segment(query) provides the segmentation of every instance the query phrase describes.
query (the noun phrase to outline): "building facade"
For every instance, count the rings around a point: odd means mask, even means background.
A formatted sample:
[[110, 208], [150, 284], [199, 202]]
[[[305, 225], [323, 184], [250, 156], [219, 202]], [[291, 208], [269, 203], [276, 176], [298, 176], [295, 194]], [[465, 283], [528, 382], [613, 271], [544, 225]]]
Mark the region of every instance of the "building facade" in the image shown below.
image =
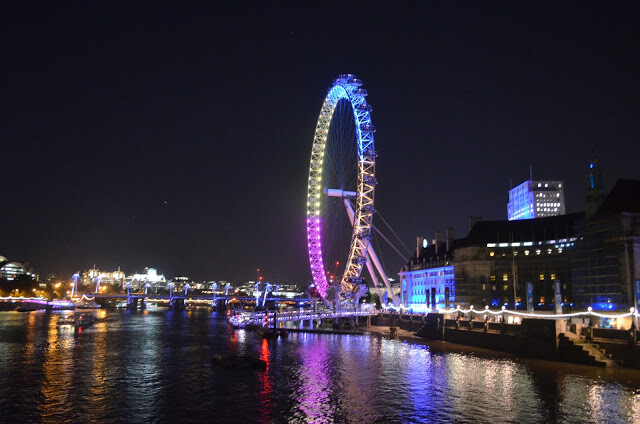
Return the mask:
[[449, 241], [417, 253], [399, 273], [403, 289], [403, 306], [417, 310], [458, 306], [481, 308], [488, 306], [494, 308], [504, 306], [510, 308], [527, 309], [528, 305], [536, 309], [546, 310], [555, 308], [555, 288], [558, 283], [561, 290], [560, 302], [563, 308], [571, 308], [571, 285], [569, 252], [576, 247], [575, 222], [582, 218], [582, 213], [533, 220], [497, 221], [479, 221], [475, 223], [465, 238]]
[[124, 282], [125, 286], [129, 284], [131, 289], [139, 289], [143, 287], [147, 284], [149, 284], [154, 288], [164, 288], [168, 285], [165, 276], [162, 274], [158, 274], [157, 269], [149, 267], [146, 267], [144, 273], [135, 273], [132, 275], [126, 277]]
[[0, 256], [0, 279], [12, 281], [21, 277], [24, 276], [28, 277], [34, 280], [38, 280], [38, 276], [33, 270], [29, 268], [29, 265], [18, 262], [13, 261], [9, 261], [6, 257]]
[[125, 273], [121, 271], [119, 266], [117, 271], [109, 272], [105, 272], [101, 271], [95, 266], [91, 269], [82, 273], [81, 282], [83, 285], [87, 285], [94, 284], [98, 282], [101, 284], [109, 284], [115, 286], [121, 286], [125, 279]]
[[508, 220], [515, 220], [530, 219], [560, 215], [565, 215], [565, 206], [563, 186], [563, 181], [536, 181], [528, 180], [509, 191], [509, 201], [507, 206], [508, 216]]
[[[574, 298], [577, 305], [581, 308], [591, 307], [597, 310], [627, 310], [631, 306], [639, 307], [640, 275], [640, 181], [618, 180], [609, 194], [598, 208], [596, 213], [577, 225], [578, 247], [571, 257], [572, 279], [574, 283]], [[598, 188], [597, 180], [587, 178], [587, 207], [589, 203], [589, 189]]]
[[402, 284], [402, 298], [403, 306], [420, 310], [450, 306], [506, 308], [549, 310], [586, 310], [589, 306], [595, 310], [629, 311], [632, 306], [640, 309], [640, 181], [619, 180], [592, 216], [587, 216], [583, 213], [566, 214], [535, 219], [499, 221], [479, 221], [474, 224], [465, 238], [440, 242], [437, 234], [434, 243], [425, 249], [418, 249], [399, 273]]

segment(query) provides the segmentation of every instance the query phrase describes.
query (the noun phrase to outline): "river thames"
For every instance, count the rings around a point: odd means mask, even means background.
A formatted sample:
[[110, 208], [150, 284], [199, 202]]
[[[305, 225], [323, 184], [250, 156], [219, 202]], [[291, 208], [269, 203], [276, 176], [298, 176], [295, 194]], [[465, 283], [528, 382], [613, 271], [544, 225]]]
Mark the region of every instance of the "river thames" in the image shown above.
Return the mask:
[[[58, 329], [58, 313], [34, 312], [0, 312], [0, 422], [105, 422], [112, 423], [193, 422], [323, 423], [334, 422], [372, 423], [483, 422], [526, 423], [575, 422], [640, 423], [640, 370], [606, 369], [497, 355], [469, 352], [438, 352], [438, 348], [372, 336], [292, 333], [287, 340], [263, 340], [244, 330], [235, 330], [211, 311], [97, 311], [95, 324], [81, 331]], [[218, 368], [211, 362], [212, 355], [253, 354], [267, 362], [266, 370]]]

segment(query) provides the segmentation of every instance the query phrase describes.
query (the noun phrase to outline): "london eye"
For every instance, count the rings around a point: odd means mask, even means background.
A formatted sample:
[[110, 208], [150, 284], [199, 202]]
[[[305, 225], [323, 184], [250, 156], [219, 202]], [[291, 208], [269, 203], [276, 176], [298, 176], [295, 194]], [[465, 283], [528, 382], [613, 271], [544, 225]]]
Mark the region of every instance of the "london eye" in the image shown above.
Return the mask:
[[307, 235], [310, 266], [314, 285], [321, 297], [325, 298], [330, 287], [337, 287], [342, 298], [350, 298], [358, 290], [370, 243], [374, 210], [375, 168], [374, 129], [371, 119], [371, 108], [366, 101], [367, 92], [362, 87], [362, 82], [352, 74], [344, 74], [335, 79], [324, 100], [315, 129], [310, 162], [307, 199]]

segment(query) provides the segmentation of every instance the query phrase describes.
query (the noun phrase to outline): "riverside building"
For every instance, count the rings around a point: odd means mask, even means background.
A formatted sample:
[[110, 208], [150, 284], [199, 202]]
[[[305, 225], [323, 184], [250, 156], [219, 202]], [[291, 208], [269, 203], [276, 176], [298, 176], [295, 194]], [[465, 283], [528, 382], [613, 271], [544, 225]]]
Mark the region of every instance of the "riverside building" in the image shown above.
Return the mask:
[[453, 239], [453, 230], [448, 230], [446, 241], [438, 231], [431, 244], [419, 241], [416, 251], [399, 273], [401, 284], [401, 299], [404, 307], [420, 310], [460, 306], [478, 309], [506, 307], [512, 309], [567, 311], [592, 309], [628, 312], [630, 307], [640, 308], [640, 181], [619, 180], [607, 196], [602, 195], [602, 179], [596, 162], [592, 161], [587, 174], [587, 193], [584, 212], [531, 219], [516, 219], [504, 221], [472, 221], [466, 238]]
[[83, 273], [81, 281], [83, 285], [94, 284], [98, 279], [101, 284], [120, 285], [124, 282], [125, 278], [125, 274], [118, 266], [118, 270], [110, 272], [105, 272], [101, 271], [94, 266], [93, 268]]
[[437, 232], [433, 244], [416, 252], [399, 274], [401, 280], [403, 305], [417, 310], [459, 306], [481, 308], [488, 306], [494, 308], [501, 307], [527, 309], [552, 309], [555, 305], [556, 282], [560, 289], [560, 303], [569, 308], [571, 289], [569, 251], [575, 247], [576, 238], [573, 223], [583, 215], [581, 213], [533, 220], [499, 221], [478, 221], [474, 223], [466, 238], [453, 240], [453, 231], [447, 232], [452, 235], [444, 242], [439, 241]]
[[[621, 310], [628, 311], [630, 306], [640, 307], [640, 181], [628, 180], [618, 180], [609, 194], [598, 207], [595, 214], [578, 223], [575, 230], [579, 237], [576, 251], [571, 255], [571, 266], [573, 286], [573, 298], [577, 306], [583, 309], [589, 306], [597, 310]], [[594, 198], [588, 195], [586, 201], [587, 209]]]
[[157, 269], [148, 267], [146, 267], [144, 273], [135, 273], [131, 276], [127, 276], [125, 280], [125, 287], [128, 282], [131, 289], [139, 289], [143, 287], [148, 284], [155, 288], [161, 287], [162, 288], [166, 287], [166, 277], [162, 274], [158, 274]]
[[565, 205], [563, 187], [563, 181], [538, 181], [528, 180], [509, 191], [509, 201], [507, 206], [508, 216], [508, 220], [513, 220], [530, 219], [560, 215], [565, 215]]

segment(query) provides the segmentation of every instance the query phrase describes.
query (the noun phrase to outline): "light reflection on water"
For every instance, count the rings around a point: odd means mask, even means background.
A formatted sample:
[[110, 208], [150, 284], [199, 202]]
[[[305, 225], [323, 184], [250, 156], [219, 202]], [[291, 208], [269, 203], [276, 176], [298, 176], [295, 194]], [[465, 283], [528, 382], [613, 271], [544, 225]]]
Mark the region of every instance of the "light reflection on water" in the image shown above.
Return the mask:
[[[288, 340], [263, 340], [246, 331], [234, 331], [210, 312], [118, 312], [96, 311], [96, 324], [80, 331], [58, 329], [57, 314], [0, 312], [0, 422], [172, 422], [226, 421], [231, 422], [365, 422], [369, 423], [406, 422], [627, 422], [640, 424], [640, 376], [640, 370], [612, 370], [507, 357], [491, 359], [468, 353], [438, 353], [425, 346], [374, 337], [291, 333]], [[212, 354], [253, 354], [268, 363], [265, 370], [216, 368], [210, 361]]]

